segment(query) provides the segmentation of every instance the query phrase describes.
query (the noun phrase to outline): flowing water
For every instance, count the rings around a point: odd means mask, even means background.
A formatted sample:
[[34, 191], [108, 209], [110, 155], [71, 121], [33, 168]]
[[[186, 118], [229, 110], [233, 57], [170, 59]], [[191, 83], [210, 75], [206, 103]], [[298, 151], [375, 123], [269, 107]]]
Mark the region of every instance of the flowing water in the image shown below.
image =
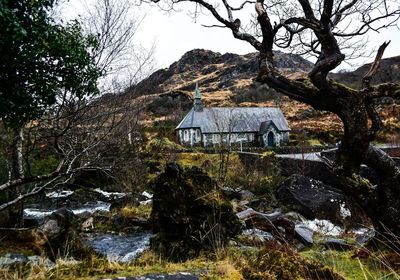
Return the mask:
[[[84, 213], [88, 213], [92, 214], [97, 211], [108, 212], [110, 211], [111, 203], [99, 201], [95, 202], [88, 202], [84, 204], [80, 207], [69, 209], [76, 215], [78, 215]], [[47, 216], [51, 215], [52, 213], [56, 211], [57, 210], [52, 210], [36, 208], [25, 208], [24, 211], [24, 217], [27, 218], [42, 219]]]
[[83, 237], [84, 242], [89, 246], [95, 251], [100, 254], [105, 256], [111, 261], [126, 263], [133, 261], [138, 255], [144, 251], [149, 248], [150, 243], [150, 239], [152, 234], [148, 232], [141, 232], [143, 233], [125, 234], [95, 233], [85, 234]]

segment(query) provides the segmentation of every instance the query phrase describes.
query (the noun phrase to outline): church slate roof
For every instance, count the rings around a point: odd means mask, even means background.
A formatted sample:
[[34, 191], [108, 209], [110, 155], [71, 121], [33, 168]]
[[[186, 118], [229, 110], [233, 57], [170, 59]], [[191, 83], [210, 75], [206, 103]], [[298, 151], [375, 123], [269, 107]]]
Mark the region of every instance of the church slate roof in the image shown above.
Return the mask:
[[267, 122], [272, 121], [278, 130], [282, 132], [286, 131], [290, 131], [288, 124], [282, 112], [279, 108], [263, 107], [212, 107], [208, 108], [206, 107], [199, 111], [192, 108], [189, 112], [176, 128], [177, 129], [200, 128], [202, 133], [222, 133], [233, 132], [237, 133], [246, 132], [259, 132], [262, 124]]

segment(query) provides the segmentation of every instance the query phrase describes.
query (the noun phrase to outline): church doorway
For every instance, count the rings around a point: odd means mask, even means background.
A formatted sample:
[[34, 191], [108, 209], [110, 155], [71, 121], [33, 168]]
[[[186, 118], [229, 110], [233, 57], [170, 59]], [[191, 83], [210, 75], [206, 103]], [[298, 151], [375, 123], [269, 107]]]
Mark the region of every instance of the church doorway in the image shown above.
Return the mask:
[[275, 140], [274, 133], [270, 131], [267, 136], [267, 142], [268, 144], [266, 145], [271, 146], [275, 146]]

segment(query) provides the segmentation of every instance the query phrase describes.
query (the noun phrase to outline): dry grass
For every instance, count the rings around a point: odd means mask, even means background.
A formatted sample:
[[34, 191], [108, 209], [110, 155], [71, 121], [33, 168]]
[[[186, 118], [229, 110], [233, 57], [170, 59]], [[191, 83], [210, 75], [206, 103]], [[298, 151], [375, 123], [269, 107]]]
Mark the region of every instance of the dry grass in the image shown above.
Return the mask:
[[149, 218], [152, 210], [152, 206], [150, 205], [134, 205], [130, 204], [125, 206], [120, 210], [120, 212], [121, 216], [126, 219], [139, 218]]

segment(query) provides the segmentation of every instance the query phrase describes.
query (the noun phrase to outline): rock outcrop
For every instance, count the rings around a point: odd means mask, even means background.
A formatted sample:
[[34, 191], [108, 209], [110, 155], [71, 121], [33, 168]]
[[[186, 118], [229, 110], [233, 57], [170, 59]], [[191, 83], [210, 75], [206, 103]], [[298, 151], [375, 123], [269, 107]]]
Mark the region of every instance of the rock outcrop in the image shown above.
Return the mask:
[[213, 251], [225, 246], [232, 237], [239, 233], [241, 225], [235, 214], [229, 201], [227, 201], [217, 187], [216, 183], [206, 174], [197, 168], [182, 170], [181, 167], [174, 163], [169, 163], [165, 171], [156, 178], [154, 185], [153, 208], [151, 216], [151, 220], [154, 226], [154, 231], [156, 234], [151, 243], [152, 248], [171, 260], [183, 260], [188, 258], [197, 256], [202, 250]]
[[305, 176], [295, 174], [284, 180], [276, 191], [276, 198], [288, 209], [299, 212], [301, 214], [310, 219], [318, 219], [329, 220], [334, 223], [340, 225], [351, 225], [354, 227], [368, 223], [366, 216], [360, 208], [355, 203], [348, 199], [342, 191], [338, 189], [325, 184], [321, 181], [315, 180]]

